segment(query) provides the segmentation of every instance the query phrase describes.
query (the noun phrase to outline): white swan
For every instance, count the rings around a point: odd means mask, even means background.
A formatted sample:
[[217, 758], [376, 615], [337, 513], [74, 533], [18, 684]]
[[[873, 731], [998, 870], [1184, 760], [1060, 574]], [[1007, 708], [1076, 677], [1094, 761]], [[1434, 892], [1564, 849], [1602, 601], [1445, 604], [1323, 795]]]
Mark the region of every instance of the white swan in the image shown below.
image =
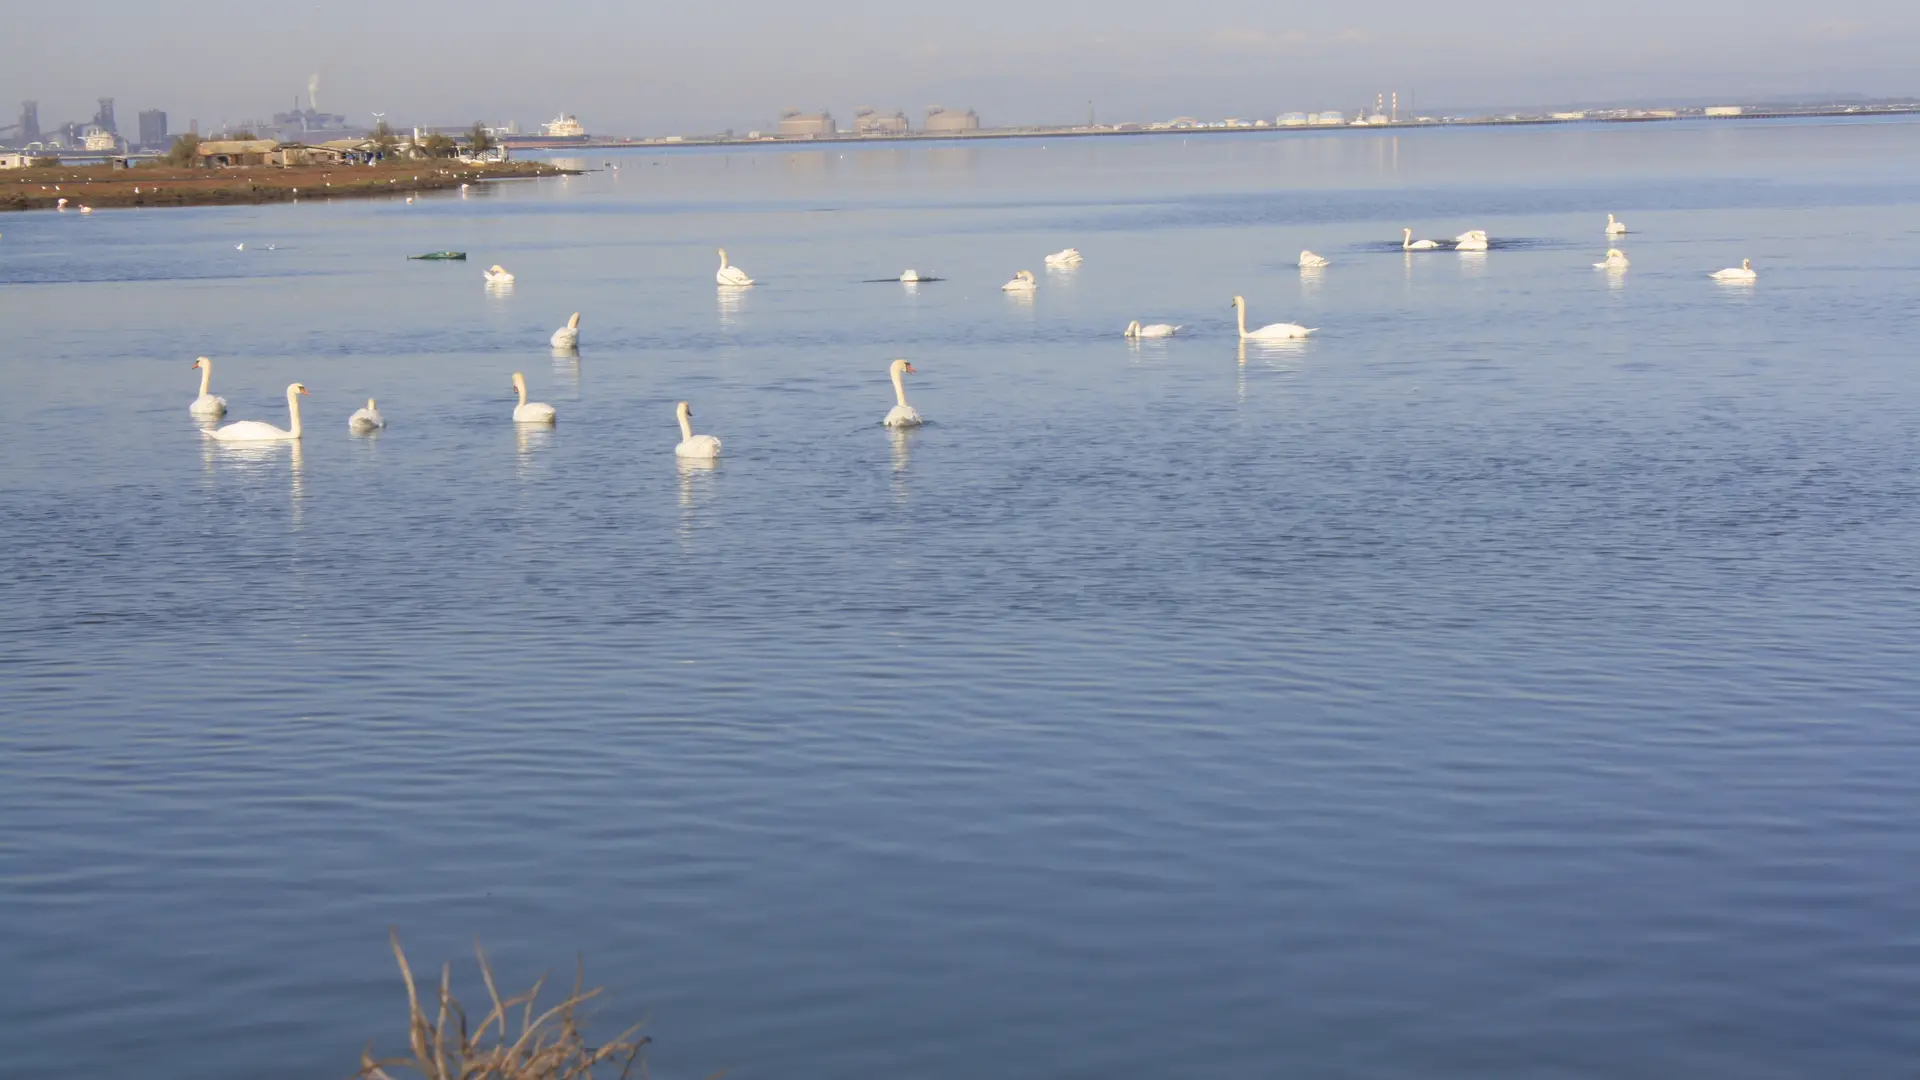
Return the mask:
[[910, 362], [904, 359], [896, 359], [889, 365], [889, 374], [895, 390], [897, 403], [886, 415], [882, 425], [891, 428], [918, 426], [924, 422], [917, 410], [908, 403], [904, 390], [903, 373], [918, 373]]
[[920, 281], [920, 277], [914, 269], [909, 268], [900, 275], [899, 280], [904, 283], [916, 283]]
[[572, 314], [566, 325], [556, 330], [550, 338], [550, 347], [557, 349], [569, 349], [577, 347], [579, 334], [580, 313], [576, 312]]
[[87, 205], [83, 204], [78, 207], [78, 212], [83, 215], [90, 214], [93, 212], [93, 208]]
[[1593, 264], [1594, 268], [1611, 270], [1627, 268], [1630, 264], [1628, 259], [1622, 251], [1614, 248], [1609, 248], [1603, 261]]
[[288, 385], [286, 393], [290, 417], [290, 429], [284, 430], [261, 421], [241, 421], [208, 431], [206, 435], [217, 440], [235, 442], [285, 441], [301, 439], [302, 425], [298, 402], [298, 397], [309, 393], [300, 382]]
[[236, 245], [236, 251], [244, 251], [246, 243], [242, 242]]
[[1462, 251], [1488, 251], [1489, 243], [1487, 233], [1482, 230], [1471, 230], [1455, 238], [1455, 249]]
[[1084, 261], [1080, 252], [1074, 248], [1067, 248], [1044, 257], [1044, 264], [1049, 267], [1063, 267], [1077, 265]]
[[1321, 268], [1329, 265], [1329, 260], [1309, 250], [1303, 250], [1300, 254], [1298, 266], [1305, 269]]
[[1287, 323], [1269, 324], [1248, 332], [1246, 326], [1244, 297], [1234, 296], [1232, 305], [1236, 310], [1238, 323], [1239, 337], [1243, 340], [1283, 340], [1304, 338], [1319, 328], [1307, 328], [1297, 324]]
[[1152, 324], [1142, 325], [1137, 319], [1130, 322], [1123, 335], [1129, 338], [1161, 338], [1174, 336], [1183, 326], [1172, 324]]
[[378, 410], [374, 398], [369, 398], [365, 407], [354, 412], [349, 418], [349, 431], [362, 433], [384, 428], [385, 424], [384, 418]]
[[1757, 279], [1757, 273], [1751, 269], [1750, 259], [1743, 259], [1741, 267], [1724, 269], [1715, 272], [1710, 275], [1713, 279], [1727, 281], [1749, 281]]
[[1403, 250], [1431, 250], [1440, 246], [1437, 241], [1425, 240], [1416, 241], [1412, 240], [1412, 229], [1403, 229]]
[[755, 283], [746, 272], [739, 267], [729, 265], [725, 249], [721, 247], [718, 251], [720, 262], [720, 266], [715, 275], [717, 283], [722, 286], [737, 287], [751, 286]]
[[60, 212], [65, 212], [67, 204], [69, 200], [65, 197], [62, 197], [57, 200], [56, 210]]
[[485, 281], [489, 284], [494, 284], [498, 285], [511, 284], [515, 282], [515, 276], [496, 263], [484, 272]]
[[223, 398], [210, 393], [211, 363], [209, 358], [203, 356], [196, 359], [191, 368], [202, 370], [199, 396], [189, 405], [190, 414], [197, 418], [216, 419], [224, 415], [227, 410], [227, 401]]
[[1038, 287], [1032, 271], [1022, 270], [1016, 273], [1015, 277], [1002, 286], [1002, 291], [1016, 292], [1033, 291]]
[[526, 384], [522, 373], [514, 372], [512, 378], [512, 384], [518, 395], [518, 404], [513, 413], [514, 423], [550, 424], [555, 422], [557, 414], [552, 405], [536, 402], [528, 402]]
[[1628, 230], [1624, 223], [1617, 220], [1613, 213], [1608, 213], [1608, 223], [1605, 230], [1605, 235], [1612, 236], [1626, 234]]
[[690, 422], [692, 415], [688, 401], [680, 401], [676, 407], [676, 415], [684, 439], [675, 446], [676, 457], [699, 459], [713, 459], [721, 455], [722, 441], [713, 435], [693, 435]]

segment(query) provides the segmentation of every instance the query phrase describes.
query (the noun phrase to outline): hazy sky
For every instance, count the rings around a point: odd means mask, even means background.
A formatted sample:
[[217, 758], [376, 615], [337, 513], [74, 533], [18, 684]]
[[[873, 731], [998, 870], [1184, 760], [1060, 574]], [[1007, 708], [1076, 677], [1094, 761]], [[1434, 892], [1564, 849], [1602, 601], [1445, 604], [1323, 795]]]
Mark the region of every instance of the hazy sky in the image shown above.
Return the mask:
[[1290, 109], [1355, 108], [1394, 88], [1425, 113], [1482, 105], [1522, 105], [1674, 97], [1733, 100], [1828, 91], [1883, 95], [1920, 93], [1920, 4], [1907, 0], [1831, 0], [1817, 4], [1751, 0], [1576, 5], [1487, 0], [1282, 5], [1254, 0], [1191, 0], [1151, 5], [1134, 0], [981, 0], [961, 3], [755, 0], [694, 4], [416, 0], [285, 5], [209, 0], [130, 4], [108, 1], [79, 18], [60, 4], [11, 4], [0, 81], [0, 124], [13, 123], [21, 98], [38, 98], [42, 125], [91, 117], [96, 96], [114, 95], [121, 131], [133, 130], [138, 109], [164, 107], [176, 131], [196, 117], [206, 129], [287, 108], [317, 71], [321, 107], [365, 122], [376, 108], [401, 125], [516, 119], [524, 129], [563, 110], [577, 113], [592, 132], [664, 135], [770, 126], [783, 107], [830, 108], [845, 124], [858, 104], [905, 109], [917, 125], [925, 106], [976, 107], [987, 125], [1083, 121], [1091, 98], [1101, 120], [1237, 115], [1255, 118]]

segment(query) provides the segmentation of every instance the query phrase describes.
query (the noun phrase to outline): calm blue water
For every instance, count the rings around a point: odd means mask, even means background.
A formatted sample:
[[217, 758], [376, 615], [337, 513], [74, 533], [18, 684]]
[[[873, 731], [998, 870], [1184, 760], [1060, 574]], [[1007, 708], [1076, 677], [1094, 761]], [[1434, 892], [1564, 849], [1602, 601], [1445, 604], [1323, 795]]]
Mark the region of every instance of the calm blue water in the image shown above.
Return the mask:
[[[583, 954], [612, 1021], [651, 1016], [658, 1076], [821, 1077], [1772, 1077], [1908, 1075], [1920, 1055], [1920, 378], [1920, 125], [1897, 122], [1261, 136], [612, 156], [621, 169], [419, 201], [5, 217], [0, 229], [0, 879], [0, 1072], [18, 1076], [343, 1077], [366, 1042], [401, 1049], [403, 996], [383, 939], [394, 924], [423, 968], [484, 942], [515, 985]], [[283, 420], [286, 383], [310, 387], [302, 446], [212, 446], [186, 416], [203, 353], [236, 419]], [[1241, 293], [1253, 320], [1324, 327], [1303, 346], [1238, 349], [1228, 303]], [[902, 437], [881, 430], [892, 357], [914, 360], [909, 395], [933, 423]], [[675, 400], [727, 445], [717, 469], [676, 465]], [[1402, 255], [1400, 228], [1436, 238], [1485, 227], [1498, 251]], [[513, 370], [560, 413], [552, 432], [508, 423]], [[1596, 272], [1608, 210], [1630, 224], [1625, 275]], [[711, 281], [720, 244], [762, 284], [722, 299]], [[1187, 324], [1181, 338], [1131, 347], [1118, 335], [1129, 318]], [[376, 395], [391, 428], [352, 439], [344, 418]], [[545, 339], [579, 309], [581, 356], [554, 358]], [[1747, 288], [1705, 277], [1747, 256], [1762, 276]], [[919, 287], [860, 283], [911, 267], [949, 280]], [[1042, 278], [1030, 301], [997, 290], [1019, 268]], [[1071, 243], [1088, 261], [1063, 275], [1039, 259]], [[465, 248], [467, 264], [404, 262], [402, 254]], [[480, 284], [493, 261], [520, 277], [507, 293]], [[1318, 276], [1292, 267], [1303, 246], [1334, 260]]]

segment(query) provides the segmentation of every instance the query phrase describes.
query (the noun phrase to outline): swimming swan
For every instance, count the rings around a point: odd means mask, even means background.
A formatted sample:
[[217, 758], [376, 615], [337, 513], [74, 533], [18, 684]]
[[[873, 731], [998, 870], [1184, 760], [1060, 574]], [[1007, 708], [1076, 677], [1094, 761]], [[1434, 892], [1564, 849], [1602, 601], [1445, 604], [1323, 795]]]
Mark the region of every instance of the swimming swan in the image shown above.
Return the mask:
[[502, 285], [515, 283], [514, 275], [505, 270], [502, 266], [495, 264], [484, 272], [484, 278], [488, 284]]
[[889, 365], [889, 374], [895, 390], [897, 403], [886, 415], [883, 421], [883, 425], [890, 428], [901, 428], [921, 425], [924, 421], [916, 409], [908, 404], [904, 390], [903, 373], [918, 373], [910, 362], [904, 359], [896, 359]]
[[709, 435], [693, 435], [690, 420], [692, 414], [688, 402], [682, 401], [676, 405], [676, 415], [684, 439], [675, 446], [676, 457], [699, 459], [714, 459], [721, 455], [722, 444], [719, 438]]
[[528, 402], [526, 386], [523, 374], [515, 371], [512, 377], [512, 384], [518, 395], [518, 404], [513, 413], [514, 423], [539, 423], [550, 424], [555, 422], [557, 414], [555, 409], [549, 404], [536, 402]]
[[729, 265], [725, 249], [721, 247], [718, 251], [720, 262], [720, 266], [715, 275], [717, 283], [722, 286], [737, 287], [751, 286], [755, 283], [742, 268]]
[[1751, 281], [1757, 279], [1757, 273], [1751, 269], [1750, 259], [1743, 259], [1741, 267], [1724, 269], [1715, 272], [1710, 275], [1713, 279], [1727, 281]]
[[1084, 261], [1080, 252], [1074, 248], [1068, 248], [1044, 257], [1044, 264], [1049, 267], [1063, 267], [1077, 265]]
[[1609, 212], [1608, 217], [1608, 223], [1605, 230], [1606, 235], [1611, 236], [1625, 234], [1628, 230], [1624, 223], [1617, 220], [1613, 214]]
[[1630, 265], [1629, 261], [1622, 251], [1614, 248], [1609, 248], [1603, 261], [1593, 264], [1596, 269], [1625, 269]]
[[1426, 240], [1412, 241], [1412, 229], [1403, 229], [1403, 250], [1430, 250], [1440, 247], [1438, 241]]
[[1161, 338], [1174, 336], [1182, 327], [1181, 325], [1165, 324], [1154, 324], [1142, 325], [1137, 319], [1130, 322], [1123, 335], [1128, 338]]
[[556, 330], [550, 338], [550, 346], [556, 349], [569, 349], [577, 347], [579, 334], [580, 313], [576, 312], [572, 314], [566, 325]]
[[298, 397], [309, 393], [300, 382], [288, 385], [286, 393], [290, 417], [290, 430], [283, 430], [264, 422], [256, 421], [241, 421], [208, 431], [206, 435], [217, 440], [235, 442], [285, 441], [301, 439], [302, 426], [298, 402]]
[[1300, 254], [1298, 266], [1304, 269], [1322, 268], [1329, 265], [1329, 260], [1308, 250], [1303, 250]]
[[1268, 324], [1250, 332], [1246, 327], [1244, 297], [1234, 296], [1232, 305], [1236, 310], [1238, 322], [1239, 336], [1242, 340], [1283, 340], [1304, 338], [1319, 328], [1307, 328], [1297, 324], [1287, 323]]
[[354, 412], [349, 418], [349, 431], [363, 433], [386, 427], [384, 419], [378, 410], [374, 398], [369, 398], [365, 407]]
[[1022, 270], [1016, 273], [1015, 277], [1002, 286], [1002, 291], [1016, 292], [1033, 291], [1037, 286], [1034, 276], [1030, 271]]
[[1455, 238], [1455, 250], [1466, 251], [1487, 251], [1489, 245], [1488, 236], [1484, 230], [1471, 230]]
[[920, 277], [914, 269], [909, 268], [902, 273], [898, 280], [904, 283], [916, 283], [920, 281]]
[[227, 403], [225, 399], [210, 393], [211, 363], [210, 359], [204, 356], [196, 359], [191, 368], [202, 370], [199, 396], [190, 404], [189, 409], [191, 415], [198, 418], [216, 419], [224, 415], [227, 410]]

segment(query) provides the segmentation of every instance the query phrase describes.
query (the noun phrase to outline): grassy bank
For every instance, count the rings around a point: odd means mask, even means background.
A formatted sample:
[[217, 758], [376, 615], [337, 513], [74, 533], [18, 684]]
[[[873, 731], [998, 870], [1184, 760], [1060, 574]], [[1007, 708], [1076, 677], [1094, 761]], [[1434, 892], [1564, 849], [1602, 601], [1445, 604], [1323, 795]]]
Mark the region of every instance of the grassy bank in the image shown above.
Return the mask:
[[534, 161], [469, 166], [455, 161], [416, 161], [368, 166], [261, 166], [209, 169], [146, 165], [126, 170], [107, 167], [34, 167], [0, 172], [0, 210], [54, 209], [63, 196], [71, 213], [83, 205], [97, 209], [285, 202], [303, 198], [372, 197], [457, 188], [464, 183], [563, 175], [577, 172]]

